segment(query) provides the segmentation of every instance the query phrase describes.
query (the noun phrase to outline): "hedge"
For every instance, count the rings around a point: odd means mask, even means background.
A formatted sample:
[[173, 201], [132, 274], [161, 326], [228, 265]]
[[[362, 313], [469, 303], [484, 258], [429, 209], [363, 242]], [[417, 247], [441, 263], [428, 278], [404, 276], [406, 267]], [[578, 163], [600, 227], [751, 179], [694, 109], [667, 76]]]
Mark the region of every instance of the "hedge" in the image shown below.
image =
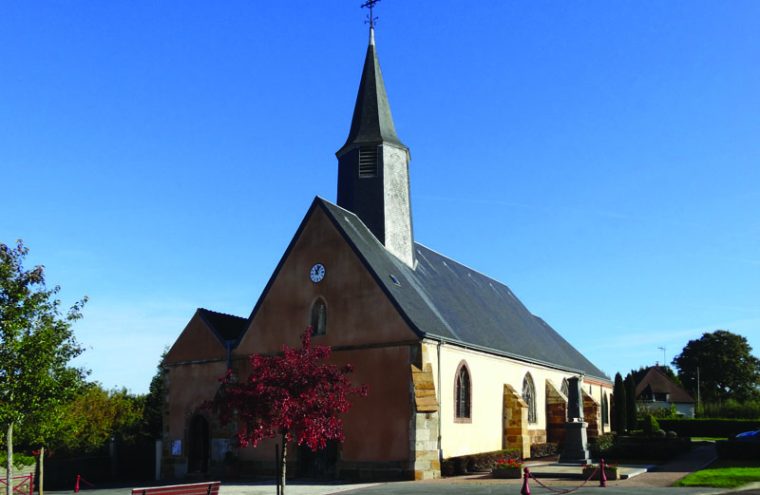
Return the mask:
[[719, 458], [724, 459], [742, 459], [755, 460], [760, 458], [760, 442], [741, 441], [733, 440], [725, 440], [716, 442], [716, 448]]
[[760, 420], [726, 419], [699, 419], [660, 419], [659, 422], [661, 428], [668, 431], [674, 431], [681, 437], [731, 437], [742, 432], [760, 429]]
[[531, 454], [530, 455], [531, 459], [541, 458], [546, 457], [557, 455], [559, 452], [559, 448], [558, 443], [548, 442], [546, 443], [541, 443], [531, 444], [530, 449]]
[[647, 437], [645, 436], [618, 436], [615, 440], [614, 445], [606, 450], [603, 454], [610, 460], [630, 459], [663, 460], [670, 459], [678, 455], [691, 449], [691, 443], [688, 438]]
[[520, 450], [509, 449], [511, 450], [503, 450], [460, 456], [443, 459], [441, 466], [442, 475], [446, 476], [461, 475], [474, 472], [488, 471], [492, 469], [498, 459], [520, 459]]

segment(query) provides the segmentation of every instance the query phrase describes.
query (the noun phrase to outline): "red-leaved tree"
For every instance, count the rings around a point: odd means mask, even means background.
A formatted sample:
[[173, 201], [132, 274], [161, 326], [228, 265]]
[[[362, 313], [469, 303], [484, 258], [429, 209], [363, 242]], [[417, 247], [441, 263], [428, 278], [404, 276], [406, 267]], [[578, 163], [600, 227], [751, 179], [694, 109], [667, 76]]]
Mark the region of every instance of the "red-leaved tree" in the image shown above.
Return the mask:
[[351, 408], [350, 396], [367, 396], [367, 386], [354, 386], [347, 376], [353, 371], [350, 363], [341, 368], [324, 362], [330, 357], [331, 349], [327, 346], [311, 346], [312, 330], [310, 326], [301, 338], [302, 346], [299, 350], [284, 345], [282, 354], [271, 356], [254, 354], [250, 356], [251, 373], [245, 381], [237, 381], [230, 370], [224, 379], [222, 390], [210, 405], [223, 424], [233, 422], [237, 424], [239, 445], [243, 447], [250, 445], [256, 446], [262, 439], [280, 436], [282, 440], [280, 483], [284, 494], [286, 472], [287, 444], [291, 442], [310, 447], [314, 451], [325, 448], [329, 440], [343, 441], [345, 437], [341, 415]]

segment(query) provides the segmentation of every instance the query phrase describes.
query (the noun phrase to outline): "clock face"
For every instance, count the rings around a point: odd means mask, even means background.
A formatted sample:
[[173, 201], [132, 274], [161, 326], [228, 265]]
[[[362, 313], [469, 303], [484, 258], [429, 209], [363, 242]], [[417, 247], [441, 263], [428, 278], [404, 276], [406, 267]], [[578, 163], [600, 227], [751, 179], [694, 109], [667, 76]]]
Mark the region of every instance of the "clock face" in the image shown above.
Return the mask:
[[320, 263], [316, 263], [318, 264], [314, 264], [310, 270], [310, 278], [312, 282], [317, 283], [321, 282], [324, 277], [326, 272], [325, 267]]

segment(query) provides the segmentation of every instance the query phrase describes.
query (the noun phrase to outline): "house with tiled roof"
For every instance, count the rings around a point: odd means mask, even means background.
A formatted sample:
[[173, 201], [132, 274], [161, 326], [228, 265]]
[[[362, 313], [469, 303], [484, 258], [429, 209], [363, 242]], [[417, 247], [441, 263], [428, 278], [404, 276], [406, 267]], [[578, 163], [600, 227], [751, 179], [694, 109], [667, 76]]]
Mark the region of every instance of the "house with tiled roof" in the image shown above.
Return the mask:
[[642, 408], [651, 410], [658, 409], [670, 409], [674, 406], [677, 414], [692, 418], [695, 416], [695, 401], [691, 395], [683, 388], [672, 380], [659, 366], [654, 366], [649, 368], [636, 386], [635, 392], [637, 404]]
[[348, 138], [338, 151], [337, 204], [316, 196], [247, 319], [199, 309], [165, 357], [168, 390], [162, 471], [169, 478], [219, 471], [226, 454], [236, 457], [243, 472], [255, 473], [273, 469], [275, 440], [239, 449], [232, 440], [234, 431], [220, 425], [202, 405], [219, 391], [219, 379], [230, 367], [240, 376], [246, 376], [247, 355], [279, 353], [283, 345], [298, 346], [300, 335], [311, 325], [314, 343], [333, 347], [332, 362], [354, 364], [353, 381], [368, 385], [369, 396], [357, 399], [344, 419], [346, 440], [316, 454], [297, 448], [287, 457], [294, 463], [289, 472], [343, 477], [420, 479], [440, 476], [441, 459], [508, 448], [518, 449], [527, 459], [533, 444], [562, 441], [567, 410], [568, 378], [580, 378], [584, 414], [589, 438], [609, 430], [609, 397], [613, 387], [608, 377], [546, 322], [530, 312], [507, 285], [419, 243], [414, 239], [409, 181], [410, 150], [396, 134], [371, 27], [370, 35]]

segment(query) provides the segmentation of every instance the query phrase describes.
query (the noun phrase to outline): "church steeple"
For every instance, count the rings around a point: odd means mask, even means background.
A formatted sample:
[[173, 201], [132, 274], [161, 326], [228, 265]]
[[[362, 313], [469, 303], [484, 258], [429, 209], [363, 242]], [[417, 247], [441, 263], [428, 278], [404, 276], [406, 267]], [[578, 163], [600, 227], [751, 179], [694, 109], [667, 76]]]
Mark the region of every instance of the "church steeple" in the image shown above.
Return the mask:
[[338, 186], [338, 205], [355, 213], [389, 251], [410, 267], [414, 267], [414, 254], [409, 187], [409, 150], [397, 136], [375, 47], [374, 27], [370, 24], [370, 37], [348, 138], [343, 146], [336, 154], [339, 163]]
[[353, 145], [358, 145], [370, 143], [387, 142], [406, 149], [397, 136], [375, 47], [374, 28], [370, 28], [370, 39], [365, 58], [363, 70], [356, 101], [350, 130], [346, 143], [337, 153], [339, 157], [345, 150]]

